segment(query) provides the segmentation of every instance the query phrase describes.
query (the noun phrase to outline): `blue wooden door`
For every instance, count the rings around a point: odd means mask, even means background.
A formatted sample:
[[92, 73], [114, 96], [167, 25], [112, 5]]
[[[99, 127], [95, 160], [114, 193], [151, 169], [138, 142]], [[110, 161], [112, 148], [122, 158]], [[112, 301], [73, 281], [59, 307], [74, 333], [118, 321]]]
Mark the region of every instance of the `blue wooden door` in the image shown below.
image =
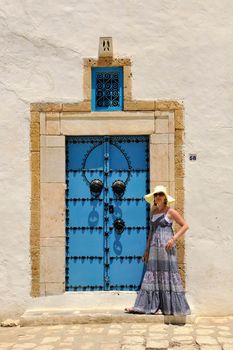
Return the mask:
[[89, 290], [136, 290], [140, 287], [144, 266], [141, 259], [145, 247], [148, 230], [148, 224], [149, 208], [143, 198], [144, 194], [148, 192], [149, 184], [149, 148], [147, 136], [96, 136], [92, 137], [66, 137], [66, 163], [67, 183], [66, 206], [66, 290], [72, 291]]

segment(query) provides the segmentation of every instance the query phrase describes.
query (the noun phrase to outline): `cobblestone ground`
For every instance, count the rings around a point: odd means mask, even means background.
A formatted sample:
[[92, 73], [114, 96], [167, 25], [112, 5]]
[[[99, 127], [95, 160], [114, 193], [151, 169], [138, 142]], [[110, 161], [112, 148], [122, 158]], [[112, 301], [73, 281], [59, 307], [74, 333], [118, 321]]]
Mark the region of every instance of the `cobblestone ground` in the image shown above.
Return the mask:
[[193, 324], [187, 324], [182, 326], [174, 325], [143, 323], [130, 323], [90, 324], [64, 325], [48, 326], [0, 328], [0, 350], [6, 350], [10, 349], [19, 350], [25, 349], [44, 350], [139, 350], [165, 349], [180, 350], [233, 350], [233, 317], [225, 318], [200, 318]]

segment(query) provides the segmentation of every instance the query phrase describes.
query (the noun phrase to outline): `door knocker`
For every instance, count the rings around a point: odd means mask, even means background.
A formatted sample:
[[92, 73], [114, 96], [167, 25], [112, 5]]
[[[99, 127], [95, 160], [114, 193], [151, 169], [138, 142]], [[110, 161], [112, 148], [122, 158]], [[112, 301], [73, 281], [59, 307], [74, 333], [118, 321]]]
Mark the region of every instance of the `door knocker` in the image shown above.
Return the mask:
[[95, 179], [90, 182], [90, 189], [91, 195], [95, 197], [95, 198], [99, 197], [103, 188], [103, 183], [102, 181], [98, 179]]
[[120, 234], [124, 231], [125, 225], [125, 223], [122, 219], [118, 218], [120, 219], [115, 219], [114, 222], [114, 227], [117, 233]]
[[118, 179], [119, 180], [114, 181], [112, 185], [112, 188], [115, 195], [119, 198], [121, 198], [123, 195], [125, 191], [126, 186], [124, 182]]

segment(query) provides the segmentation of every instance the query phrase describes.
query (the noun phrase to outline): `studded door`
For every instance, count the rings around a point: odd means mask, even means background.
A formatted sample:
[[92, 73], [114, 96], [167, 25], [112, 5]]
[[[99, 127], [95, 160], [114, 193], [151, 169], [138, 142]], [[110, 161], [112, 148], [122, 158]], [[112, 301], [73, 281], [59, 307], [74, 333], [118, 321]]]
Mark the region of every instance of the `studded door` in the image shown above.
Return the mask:
[[144, 251], [148, 230], [149, 208], [143, 198], [144, 194], [148, 192], [149, 186], [149, 148], [147, 136], [97, 136], [93, 137], [66, 137], [66, 177], [67, 181], [66, 204], [66, 290], [70, 291], [97, 290], [138, 290], [143, 274], [144, 265], [141, 261], [141, 257]]

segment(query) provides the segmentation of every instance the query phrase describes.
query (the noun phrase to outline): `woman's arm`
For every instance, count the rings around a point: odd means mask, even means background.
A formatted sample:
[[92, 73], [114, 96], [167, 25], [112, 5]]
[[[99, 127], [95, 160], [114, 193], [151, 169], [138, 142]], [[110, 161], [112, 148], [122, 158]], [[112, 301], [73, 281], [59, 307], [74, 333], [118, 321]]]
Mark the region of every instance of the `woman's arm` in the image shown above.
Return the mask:
[[170, 249], [174, 246], [174, 242], [179, 238], [184, 235], [184, 234], [189, 228], [188, 224], [185, 221], [181, 215], [174, 209], [170, 208], [167, 214], [168, 214], [168, 218], [169, 217], [175, 221], [175, 222], [181, 226], [180, 228], [173, 237], [173, 238], [168, 241], [165, 248]]

